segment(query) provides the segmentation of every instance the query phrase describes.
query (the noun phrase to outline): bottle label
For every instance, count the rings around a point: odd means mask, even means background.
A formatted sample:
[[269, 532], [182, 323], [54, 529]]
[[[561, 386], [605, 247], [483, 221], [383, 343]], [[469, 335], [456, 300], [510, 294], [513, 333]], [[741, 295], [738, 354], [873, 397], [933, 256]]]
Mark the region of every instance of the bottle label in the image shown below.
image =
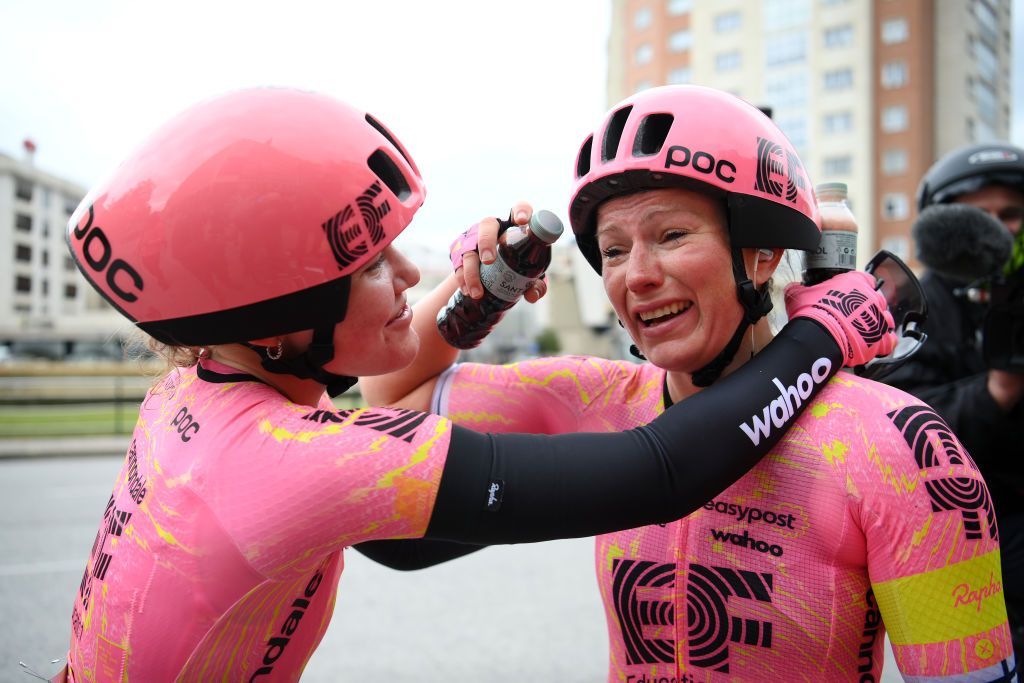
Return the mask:
[[499, 254], [492, 264], [482, 264], [480, 270], [480, 279], [486, 290], [501, 300], [512, 303], [518, 300], [535, 279], [523, 276], [508, 266]]
[[807, 270], [824, 268], [852, 270], [856, 268], [857, 234], [849, 231], [834, 231], [824, 230], [818, 246], [814, 251], [808, 251], [806, 257], [806, 266]]

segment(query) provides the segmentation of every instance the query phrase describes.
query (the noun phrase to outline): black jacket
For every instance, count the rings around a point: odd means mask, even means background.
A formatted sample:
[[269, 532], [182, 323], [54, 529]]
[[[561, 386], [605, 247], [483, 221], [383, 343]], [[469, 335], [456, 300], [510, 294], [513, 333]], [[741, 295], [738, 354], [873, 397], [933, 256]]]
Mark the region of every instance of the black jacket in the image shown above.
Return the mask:
[[1024, 405], [1019, 404], [1008, 414], [1003, 414], [986, 388], [987, 370], [981, 347], [980, 331], [986, 310], [984, 304], [973, 304], [953, 294], [957, 283], [931, 272], [926, 272], [921, 279], [928, 301], [928, 319], [924, 326], [929, 338], [915, 356], [882, 380], [916, 396], [927, 403], [943, 417], [973, 457], [986, 480], [999, 514], [1024, 511]]

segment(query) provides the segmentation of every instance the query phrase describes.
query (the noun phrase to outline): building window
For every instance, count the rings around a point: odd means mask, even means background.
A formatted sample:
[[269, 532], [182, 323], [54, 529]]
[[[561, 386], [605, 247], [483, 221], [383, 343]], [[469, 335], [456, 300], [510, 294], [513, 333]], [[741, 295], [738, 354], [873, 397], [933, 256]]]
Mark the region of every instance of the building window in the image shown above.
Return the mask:
[[738, 30], [742, 25], [742, 14], [738, 11], [733, 11], [716, 15], [713, 21], [715, 33], [726, 33]]
[[889, 176], [900, 175], [906, 172], [908, 168], [908, 155], [907, 151], [901, 148], [893, 148], [885, 150], [882, 161], [882, 169], [885, 175]]
[[997, 123], [998, 111], [998, 106], [996, 94], [992, 88], [986, 82], [979, 79], [975, 79], [971, 91], [975, 100], [979, 117], [982, 121], [993, 126]]
[[896, 18], [888, 19], [883, 22], [881, 28], [881, 40], [883, 44], [890, 45], [906, 42], [909, 37], [909, 26], [907, 20], [901, 16]]
[[888, 220], [903, 220], [909, 217], [909, 201], [907, 195], [902, 193], [889, 193], [884, 195], [883, 200], [883, 217]]
[[788, 116], [779, 118], [778, 125], [792, 145], [797, 148], [798, 152], [806, 147], [808, 135], [807, 134], [807, 121], [805, 117], [799, 116]]
[[791, 27], [807, 25], [811, 19], [811, 0], [762, 0], [761, 4], [762, 10], [762, 26], [765, 31], [774, 31]]
[[18, 213], [20, 214], [16, 214], [15, 225], [17, 230], [25, 232], [31, 232], [32, 226], [32, 218], [30, 215]]
[[853, 85], [853, 74], [852, 69], [848, 68], [836, 69], [838, 70], [829, 71], [824, 74], [824, 90], [835, 91], [850, 89]]
[[853, 44], [853, 27], [848, 24], [826, 29], [824, 33], [824, 43], [825, 47], [830, 49], [847, 47]]
[[778, 35], [775, 39], [768, 37], [765, 52], [765, 61], [767, 65], [772, 67], [806, 61], [806, 33], [801, 31]]
[[635, 63], [638, 65], [644, 65], [650, 62], [653, 56], [653, 50], [650, 44], [645, 43], [637, 47], [634, 57]]
[[42, 280], [41, 283], [41, 289], [42, 293], [44, 296], [48, 294], [48, 280]]
[[893, 105], [883, 108], [881, 115], [881, 125], [884, 132], [891, 133], [900, 132], [906, 130], [909, 124], [908, 108], [904, 105]]
[[32, 252], [31, 246], [22, 244], [15, 244], [15, 260], [21, 262], [31, 262]]
[[668, 45], [670, 50], [674, 52], [680, 52], [689, 49], [692, 45], [692, 33], [688, 30], [680, 30], [672, 33], [669, 37]]
[[77, 288], [75, 284], [65, 284], [64, 289], [64, 299], [75, 299], [77, 295]]
[[853, 118], [851, 111], [844, 111], [824, 115], [824, 129], [826, 133], [839, 133], [851, 131], [853, 127]]
[[73, 259], [69, 256], [64, 256], [64, 267], [65, 271], [72, 272], [76, 270], [75, 265]]
[[720, 53], [715, 56], [715, 65], [716, 71], [723, 72], [738, 69], [741, 65], [741, 53], [735, 50], [730, 52]]
[[907, 261], [909, 258], [909, 243], [907, 237], [903, 236], [889, 236], [882, 239], [881, 244], [881, 248], [892, 253], [902, 260]]
[[15, 292], [24, 292], [26, 293], [31, 291], [31, 279], [28, 277], [19, 275], [15, 277]]
[[824, 160], [824, 176], [829, 177], [850, 175], [852, 172], [852, 156], [848, 155], [842, 155], [827, 157]]
[[669, 84], [689, 84], [692, 80], [692, 68], [688, 67], [681, 67], [670, 70], [668, 80]]
[[995, 11], [988, 3], [977, 1], [973, 3], [973, 12], [978, 23], [979, 33], [984, 40], [993, 45], [998, 45], [999, 20]]
[[638, 10], [634, 16], [634, 29], [641, 30], [646, 28], [651, 24], [652, 18], [652, 13], [650, 8], [645, 7]]
[[809, 99], [809, 77], [806, 68], [788, 69], [782, 74], [766, 76], [764, 88], [766, 98], [771, 106], [776, 110], [788, 107], [802, 107], [806, 105]]
[[16, 177], [15, 180], [15, 196], [19, 199], [27, 201], [31, 201], [34, 187], [32, 182], [24, 178]]
[[68, 216], [74, 213], [79, 203], [79, 199], [73, 197], [67, 196], [64, 198], [65, 212]]
[[693, 0], [668, 0], [668, 13], [673, 16], [685, 14], [693, 10]]
[[907, 64], [903, 61], [888, 62], [882, 66], [881, 77], [882, 86], [887, 89], [893, 89], [902, 87], [906, 85], [908, 81], [908, 73]]
[[49, 254], [48, 250], [44, 249], [41, 253], [41, 260], [42, 266], [48, 266], [49, 258]]
[[999, 63], [996, 53], [986, 42], [979, 40], [972, 40], [973, 52], [979, 75], [983, 78], [991, 83], [995, 83], [998, 77]]

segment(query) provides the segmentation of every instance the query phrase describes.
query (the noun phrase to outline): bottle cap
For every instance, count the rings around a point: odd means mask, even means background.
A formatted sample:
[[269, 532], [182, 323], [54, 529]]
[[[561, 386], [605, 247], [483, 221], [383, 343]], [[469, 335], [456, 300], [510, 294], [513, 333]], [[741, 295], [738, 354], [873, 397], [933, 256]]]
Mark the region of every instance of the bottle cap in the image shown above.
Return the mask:
[[842, 182], [827, 182], [816, 185], [815, 192], [819, 199], [824, 198], [830, 201], [842, 200], [847, 198], [848, 194], [847, 184]]
[[532, 233], [537, 236], [540, 240], [548, 244], [555, 242], [562, 233], [564, 228], [561, 220], [553, 213], [547, 210], [540, 210], [533, 213], [529, 222], [529, 227]]

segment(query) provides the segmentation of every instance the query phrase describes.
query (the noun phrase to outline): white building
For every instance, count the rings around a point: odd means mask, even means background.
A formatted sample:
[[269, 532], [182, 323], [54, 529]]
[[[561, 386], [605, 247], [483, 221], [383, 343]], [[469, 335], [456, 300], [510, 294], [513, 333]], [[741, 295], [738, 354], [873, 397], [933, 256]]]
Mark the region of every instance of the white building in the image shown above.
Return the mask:
[[54, 355], [64, 355], [72, 351], [75, 345], [84, 342], [94, 344], [111, 338], [114, 332], [125, 327], [123, 319], [85, 282], [70, 257], [65, 238], [67, 221], [86, 192], [84, 187], [36, 168], [32, 159], [33, 145], [26, 140], [24, 158], [20, 160], [0, 153], [0, 344], [51, 349]]

